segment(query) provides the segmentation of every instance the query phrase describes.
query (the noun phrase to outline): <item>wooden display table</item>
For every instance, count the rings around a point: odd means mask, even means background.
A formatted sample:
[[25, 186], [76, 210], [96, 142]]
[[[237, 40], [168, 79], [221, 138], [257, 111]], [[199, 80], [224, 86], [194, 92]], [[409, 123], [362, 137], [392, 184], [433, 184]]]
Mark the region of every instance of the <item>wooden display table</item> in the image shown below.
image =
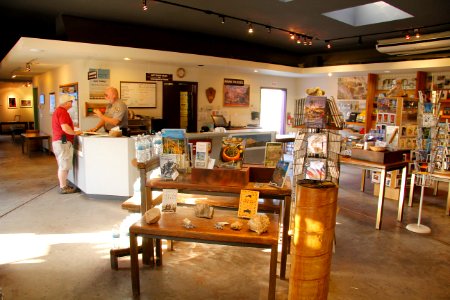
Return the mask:
[[[271, 186], [267, 183], [262, 183], [250, 182], [244, 186], [214, 185], [209, 184], [193, 183], [191, 179], [191, 174], [180, 174], [176, 180], [166, 180], [159, 178], [155, 178], [147, 180], [146, 185], [148, 190], [145, 194], [147, 197], [145, 207], [141, 208], [141, 212], [149, 209], [154, 206], [151, 197], [151, 190], [173, 189], [177, 189], [179, 193], [200, 194], [221, 195], [228, 196], [232, 195], [239, 196], [242, 189], [246, 189], [258, 191], [260, 198], [269, 199], [280, 199], [282, 203], [282, 216], [281, 220], [282, 226], [282, 244], [280, 270], [280, 278], [285, 280], [287, 257], [289, 246], [289, 238], [288, 234], [290, 222], [291, 194], [292, 192], [290, 181], [287, 179], [283, 188], [278, 188]], [[143, 255], [143, 260], [146, 264], [150, 263], [147, 251], [145, 249]], [[265, 169], [261, 167], [261, 172]]]
[[[22, 142], [22, 153], [25, 154], [24, 148], [26, 148], [26, 152], [27, 152], [29, 157], [31, 157], [30, 144], [33, 141], [37, 141], [35, 140], [41, 141], [47, 139], [48, 141], [49, 152], [50, 152], [51, 146], [51, 136], [41, 132], [37, 132], [39, 133], [23, 133], [21, 134]], [[44, 150], [43, 146], [41, 144], [41, 148]]]
[[[233, 231], [228, 224], [222, 230], [214, 228], [215, 222], [229, 222], [230, 224], [238, 220], [236, 211], [224, 210], [215, 209], [213, 219], [197, 218], [195, 215], [194, 208], [183, 207], [178, 206], [176, 213], [162, 213], [161, 219], [155, 224], [146, 224], [144, 218], [131, 226], [130, 231], [131, 269], [131, 274], [133, 295], [136, 296], [140, 294], [140, 288], [138, 254], [139, 250], [137, 243], [137, 237], [141, 236], [149, 238], [164, 239], [193, 242], [247, 247], [264, 248], [271, 248], [268, 299], [275, 299], [278, 237], [278, 216], [273, 214], [267, 214], [270, 220], [270, 225], [267, 232], [259, 235], [255, 232], [248, 230], [247, 220], [240, 220], [244, 225], [240, 231]], [[185, 218], [190, 219], [195, 228], [187, 229], [182, 225]]]
[[340, 164], [345, 165], [352, 167], [356, 167], [362, 169], [361, 182], [361, 191], [364, 191], [365, 187], [366, 171], [368, 170], [373, 171], [380, 172], [380, 189], [378, 197], [378, 204], [376, 220], [376, 229], [381, 229], [382, 218], [385, 192], [386, 173], [390, 171], [397, 170], [402, 170], [402, 174], [398, 207], [398, 211], [397, 220], [402, 222], [404, 201], [404, 196], [406, 181], [406, 175], [408, 163], [404, 161], [397, 162], [384, 164], [371, 162], [352, 158], [340, 157]]

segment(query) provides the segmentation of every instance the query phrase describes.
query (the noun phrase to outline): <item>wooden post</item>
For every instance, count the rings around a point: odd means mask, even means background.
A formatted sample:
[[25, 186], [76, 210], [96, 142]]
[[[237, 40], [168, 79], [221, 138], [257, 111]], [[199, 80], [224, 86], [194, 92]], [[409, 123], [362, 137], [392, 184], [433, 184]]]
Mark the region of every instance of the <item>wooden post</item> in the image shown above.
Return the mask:
[[309, 299], [327, 299], [335, 225], [337, 204], [338, 186], [330, 182], [324, 183], [314, 185], [310, 184], [301, 184], [297, 186], [296, 194], [297, 196], [295, 208], [295, 222], [294, 233], [291, 244], [291, 271], [289, 281], [289, 300]]

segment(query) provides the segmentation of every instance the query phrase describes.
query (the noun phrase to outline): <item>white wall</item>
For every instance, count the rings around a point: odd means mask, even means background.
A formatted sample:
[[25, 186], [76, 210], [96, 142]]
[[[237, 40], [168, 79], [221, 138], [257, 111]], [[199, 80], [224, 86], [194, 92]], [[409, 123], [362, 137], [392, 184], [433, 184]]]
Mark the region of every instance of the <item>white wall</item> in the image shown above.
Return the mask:
[[[294, 99], [298, 98], [296, 83], [296, 79], [291, 78], [239, 73], [235, 71], [202, 67], [197, 67], [186, 68], [186, 76], [180, 80], [174, 75], [178, 66], [158, 64], [143, 64], [135, 62], [76, 61], [70, 64], [46, 73], [35, 78], [33, 85], [38, 88], [38, 94], [44, 93], [46, 98], [45, 104], [39, 107], [39, 116], [42, 131], [51, 133], [51, 117], [48, 96], [49, 92], [55, 92], [59, 100], [58, 89], [60, 85], [78, 82], [79, 94], [79, 105], [80, 129], [92, 128], [98, 122], [98, 118], [91, 116], [85, 117], [85, 102], [96, 102], [101, 103], [106, 101], [100, 100], [89, 100], [89, 83], [87, 79], [88, 68], [95, 68], [110, 69], [110, 85], [120, 88], [120, 81], [130, 81], [145, 82], [145, 73], [158, 73], [173, 74], [175, 80], [183, 81], [198, 82], [199, 87], [198, 94], [198, 109], [199, 113], [198, 128], [211, 122], [208, 110], [221, 110], [226, 114], [233, 125], [245, 125], [251, 122], [250, 111], [260, 111], [260, 87], [267, 87], [282, 88], [287, 89], [288, 112], [294, 105]], [[223, 107], [223, 78], [243, 79], [245, 83], [250, 85], [250, 106], [245, 108], [239, 107]], [[162, 118], [162, 82], [157, 82], [157, 103], [156, 108], [146, 109], [132, 109], [137, 114], [158, 118]], [[205, 90], [210, 87], [216, 88], [216, 96], [211, 105], [207, 100]]]

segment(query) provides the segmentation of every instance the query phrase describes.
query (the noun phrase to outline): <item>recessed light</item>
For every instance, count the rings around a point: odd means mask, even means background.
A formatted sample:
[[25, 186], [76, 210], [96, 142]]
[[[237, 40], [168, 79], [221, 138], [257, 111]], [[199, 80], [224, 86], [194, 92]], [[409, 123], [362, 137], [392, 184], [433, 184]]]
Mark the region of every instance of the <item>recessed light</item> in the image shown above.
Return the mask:
[[127, 57], [123, 58], [125, 61], [130, 61], [132, 59], [130, 58]]
[[44, 52], [44, 50], [36, 48], [30, 48], [29, 51], [32, 52]]
[[390, 73], [392, 71], [388, 70], [385, 70], [384, 73]]
[[329, 77], [332, 77], [333, 74], [330, 72], [328, 74]]
[[258, 70], [254, 70], [255, 74], [256, 73], [260, 72]]

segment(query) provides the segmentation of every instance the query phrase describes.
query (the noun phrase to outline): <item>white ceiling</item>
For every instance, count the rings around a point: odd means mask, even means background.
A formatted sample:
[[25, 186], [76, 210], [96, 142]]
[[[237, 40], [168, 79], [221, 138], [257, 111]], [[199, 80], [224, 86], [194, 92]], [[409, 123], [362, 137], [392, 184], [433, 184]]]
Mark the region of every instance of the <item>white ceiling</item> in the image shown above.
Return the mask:
[[[300, 68], [263, 63], [259, 63], [232, 59], [164, 51], [113, 46], [31, 38], [21, 38], [0, 63], [0, 80], [10, 79], [13, 73], [17, 75], [16, 80], [28, 81], [35, 76], [69, 63], [74, 60], [121, 61], [126, 57], [131, 58], [130, 63], [154, 63], [167, 64], [186, 68], [204, 66], [210, 68], [222, 68], [231, 69], [245, 73], [253, 73], [256, 69], [260, 74], [298, 78], [304, 77], [325, 76], [330, 72], [334, 74], [343, 76], [373, 73], [382, 73], [387, 72], [398, 73], [422, 71], [428, 72], [450, 70], [450, 58], [398, 62], [371, 64], [337, 66], [308, 68]], [[32, 71], [26, 72], [26, 65], [30, 61]]]

